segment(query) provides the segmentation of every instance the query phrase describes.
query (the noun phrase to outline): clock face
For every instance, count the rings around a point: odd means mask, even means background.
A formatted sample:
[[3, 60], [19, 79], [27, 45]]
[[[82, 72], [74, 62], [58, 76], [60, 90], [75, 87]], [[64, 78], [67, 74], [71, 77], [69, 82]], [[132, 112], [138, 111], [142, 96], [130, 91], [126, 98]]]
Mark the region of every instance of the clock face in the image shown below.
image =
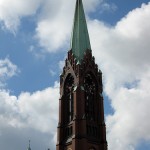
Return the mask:
[[69, 150], [73, 150], [70, 148], [66, 149]]

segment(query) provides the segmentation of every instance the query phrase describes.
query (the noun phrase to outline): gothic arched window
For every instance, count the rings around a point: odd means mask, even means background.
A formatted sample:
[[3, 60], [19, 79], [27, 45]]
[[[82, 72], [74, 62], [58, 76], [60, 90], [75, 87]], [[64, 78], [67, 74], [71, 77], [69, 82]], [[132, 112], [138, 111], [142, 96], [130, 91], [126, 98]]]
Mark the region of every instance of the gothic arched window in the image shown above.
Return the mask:
[[73, 76], [70, 74], [69, 74], [66, 79], [64, 88], [65, 102], [66, 115], [66, 119], [67, 123], [71, 121], [72, 121], [73, 118], [74, 106], [73, 94], [74, 80]]
[[84, 83], [85, 95], [85, 108], [86, 118], [89, 120], [95, 120], [94, 107], [94, 103], [96, 92], [96, 85], [95, 81], [93, 77], [89, 72], [88, 75], [87, 73], [84, 79]]

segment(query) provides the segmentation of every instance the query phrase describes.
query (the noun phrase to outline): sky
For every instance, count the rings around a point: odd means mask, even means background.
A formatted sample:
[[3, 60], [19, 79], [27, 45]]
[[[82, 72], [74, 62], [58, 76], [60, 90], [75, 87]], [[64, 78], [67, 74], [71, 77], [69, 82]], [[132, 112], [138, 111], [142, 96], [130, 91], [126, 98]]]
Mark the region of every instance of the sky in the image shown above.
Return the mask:
[[[75, 6], [75, 0], [68, 1], [64, 0], [0, 0], [0, 150], [25, 150], [28, 146], [28, 140], [31, 139], [31, 146], [32, 150], [45, 150], [48, 148], [55, 150], [56, 140], [56, 134], [58, 118], [59, 82], [59, 77], [63, 67], [67, 52], [70, 48], [71, 30], [72, 29]], [[150, 111], [149, 107], [150, 105], [150, 40], [150, 2], [147, 0], [128, 0], [124, 1], [108, 0], [83, 0], [91, 43], [92, 52], [95, 57], [96, 62], [103, 73], [105, 119], [107, 132], [108, 150], [146, 150], [150, 149], [150, 121], [149, 117]]]

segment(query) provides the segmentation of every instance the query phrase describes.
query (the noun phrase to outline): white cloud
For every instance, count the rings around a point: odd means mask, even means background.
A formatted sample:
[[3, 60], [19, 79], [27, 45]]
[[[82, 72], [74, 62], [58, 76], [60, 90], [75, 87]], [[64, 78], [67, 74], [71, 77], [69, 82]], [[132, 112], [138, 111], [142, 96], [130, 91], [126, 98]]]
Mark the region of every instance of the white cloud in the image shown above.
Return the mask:
[[[107, 26], [98, 20], [89, 20], [89, 28], [92, 46], [93, 48], [93, 54], [96, 58], [96, 60], [104, 74], [104, 83], [105, 91], [111, 100], [111, 104], [114, 110], [114, 114], [108, 116], [106, 120], [107, 124], [109, 149], [114, 150], [127, 150], [136, 149], [136, 147], [141, 140], [150, 141], [150, 128], [149, 130], [150, 123], [148, 114], [150, 114], [149, 107], [150, 106], [149, 102], [150, 96], [149, 92], [150, 78], [150, 68], [149, 70], [150, 60], [149, 58], [150, 54], [150, 34], [149, 30], [150, 22], [150, 3], [148, 4], [143, 4], [141, 8], [138, 8], [132, 11], [128, 14], [113, 27]], [[58, 88], [52, 87], [54, 88], [48, 88], [42, 91], [38, 91], [32, 94], [28, 92], [20, 94], [18, 98], [16, 96], [12, 96], [6, 91], [0, 91], [1, 102], [0, 109], [1, 114], [0, 119], [1, 125], [0, 138], [2, 138], [6, 132], [7, 129], [14, 129], [18, 132], [20, 128], [22, 134], [25, 138], [29, 134], [31, 130], [38, 135], [49, 133], [51, 134], [50, 138], [54, 137], [57, 120], [58, 116], [56, 116], [58, 107]], [[43, 7], [37, 23], [36, 33], [36, 37], [39, 41], [40, 46], [45, 48], [49, 52], [53, 52], [67, 45], [70, 34], [73, 14], [74, 10], [74, 5], [71, 0], [66, 3], [63, 0], [59, 1], [54, 1], [48, 0], [43, 2]], [[16, 6], [12, 5], [10, 11], [15, 13], [9, 13], [7, 11], [9, 7], [8, 0], [4, 1], [0, 0], [0, 18], [8, 29], [10, 28], [14, 30], [18, 27], [21, 17], [34, 14], [38, 7], [38, 5], [33, 5], [34, 2], [24, 1], [24, 6], [31, 5], [29, 12], [24, 13], [25, 9], [21, 10], [17, 10], [18, 6], [16, 1]], [[89, 0], [86, 4], [86, 11], [94, 11], [99, 1]], [[11, 22], [12, 18], [16, 23]], [[8, 4], [5, 9], [4, 4]], [[26, 135], [24, 131], [28, 131]], [[17, 134], [16, 137], [21, 138]], [[62, 67], [61, 63], [60, 61], [60, 66]]]
[[[114, 27], [108, 26], [98, 20], [88, 20], [89, 25], [89, 29], [93, 50], [93, 54], [96, 58], [96, 60], [102, 70], [104, 74], [104, 83], [105, 91], [107, 95], [111, 100], [111, 104], [114, 110], [114, 114], [110, 115], [106, 118], [107, 126], [107, 133], [108, 143], [109, 149], [114, 150], [131, 150], [136, 149], [141, 140], [150, 141], [150, 128], [149, 130], [150, 122], [148, 119], [148, 114], [150, 114], [150, 111], [148, 107], [150, 104], [149, 100], [150, 98], [149, 89], [150, 79], [149, 75], [150, 71], [149, 67], [150, 63], [149, 54], [150, 44], [150, 34], [149, 30], [150, 22], [150, 2], [148, 5], [144, 4], [139, 8], [132, 11], [115, 25]], [[55, 42], [48, 45], [44, 44], [48, 47], [53, 51], [65, 45], [63, 40], [58, 35], [60, 42], [55, 41], [51, 36], [51, 41]], [[65, 25], [61, 21], [61, 19], [57, 19], [59, 20], [53, 24], [57, 24]], [[39, 28], [46, 30], [50, 25], [51, 20], [45, 27]], [[50, 37], [51, 33], [47, 34], [42, 37]], [[65, 31], [62, 35], [66, 35], [69, 33]], [[57, 31], [56, 34], [54, 37], [57, 36]], [[58, 18], [60, 17], [58, 14]]]
[[50, 69], [49, 72], [51, 76], [55, 76], [56, 74], [56, 72], [54, 70]]
[[[0, 0], [0, 24], [3, 29], [7, 29], [14, 33], [15, 34], [21, 22], [20, 20], [24, 17], [31, 16], [36, 16], [36, 20], [35, 20], [37, 24], [36, 33], [36, 39], [39, 40], [39, 44], [40, 46], [45, 48], [47, 52], [53, 52], [57, 50], [66, 44], [67, 46], [69, 41], [67, 41], [69, 36], [72, 36], [70, 35], [72, 24], [72, 19], [74, 10], [75, 2], [77, 1], [68, 1], [67, 4], [65, 0], [54, 0], [56, 1], [48, 0], [31, 0], [33, 1], [27, 0], [13, 0], [13, 4], [11, 0]], [[88, 0], [88, 3], [86, 0], [85, 7], [87, 12], [92, 11], [94, 11], [97, 6], [103, 1], [101, 0]], [[39, 12], [36, 10], [40, 10]]]
[[5, 85], [5, 81], [10, 78], [14, 76], [15, 74], [16, 76], [18, 72], [19, 74], [19, 70], [16, 65], [11, 62], [8, 58], [4, 58], [6, 59], [0, 59], [0, 87], [4, 86]]
[[[0, 131], [1, 135], [0, 138], [0, 142], [1, 148], [5, 149], [3, 148], [9, 149], [10, 147], [17, 148], [17, 146], [23, 149], [23, 145], [25, 145], [25, 140], [32, 138], [31, 141], [34, 141], [33, 150], [35, 146], [37, 148], [41, 147], [43, 149], [49, 146], [50, 146], [53, 150], [55, 146], [54, 141], [54, 137], [56, 132], [58, 120], [58, 103], [59, 99], [58, 82], [57, 84], [56, 82], [54, 87], [50, 87], [41, 91], [37, 91], [34, 93], [25, 92], [20, 94], [17, 99], [17, 97], [16, 96], [12, 96], [8, 91], [2, 90], [0, 92], [0, 123], [1, 121], [0, 127]], [[22, 145], [15, 145], [9, 140], [11, 140], [16, 143], [16, 141], [20, 141]], [[10, 142], [9, 146], [8, 147], [6, 143]], [[14, 130], [17, 133], [13, 133]], [[13, 139], [11, 138], [12, 136], [13, 134]], [[2, 140], [5, 138], [5, 141]], [[43, 139], [40, 138], [43, 137]], [[42, 145], [43, 147], [40, 146]]]
[[44, 149], [50, 147], [53, 149], [55, 148], [55, 144], [54, 138], [56, 133], [58, 118], [58, 108], [59, 94], [58, 87], [59, 83], [57, 81], [54, 86], [55, 87], [50, 87], [41, 91], [37, 91], [33, 93], [23, 92], [17, 97], [15, 95], [11, 95], [9, 91], [3, 89], [6, 79], [10, 78], [17, 74], [19, 70], [16, 65], [15, 65], [7, 58], [0, 61], [0, 81], [1, 85], [0, 90], [0, 142], [1, 148], [6, 150], [11, 149], [23, 149], [27, 148], [27, 140], [31, 139], [33, 143], [33, 149]]
[[[38, 23], [38, 26], [36, 30], [36, 37], [39, 41], [41, 47], [44, 47], [45, 50], [49, 52], [54, 52], [59, 49], [63, 47], [61, 46], [68, 45], [67, 40], [67, 39], [69, 35], [71, 30], [71, 25], [70, 27], [69, 22], [67, 18], [65, 18], [61, 13], [60, 16], [54, 19], [50, 20], [49, 19], [43, 20]], [[61, 23], [61, 27], [60, 25]]]
[[100, 13], [109, 12], [113, 12], [117, 10], [117, 6], [113, 3], [108, 3], [104, 1], [100, 6], [100, 10], [99, 11]]
[[95, 12], [98, 6], [99, 6], [106, 0], [83, 0], [83, 5], [86, 13], [87, 11], [87, 13], [90, 12]]
[[106, 26], [105, 24], [97, 20], [93, 20], [89, 21], [89, 26], [92, 46], [93, 48], [93, 53], [98, 63], [104, 74], [104, 83], [105, 91], [108, 96], [111, 100], [111, 104], [114, 110], [114, 114], [110, 115], [106, 118], [108, 134], [107, 135], [108, 139], [109, 149], [114, 150], [114, 149], [121, 150], [131, 150], [136, 149], [141, 140], [148, 141], [150, 142], [150, 123], [148, 115], [150, 112], [149, 108], [150, 104], [150, 96], [149, 92], [150, 86], [150, 56], [150, 34], [149, 30], [150, 22], [150, 3], [146, 4], [148, 5], [144, 4], [140, 7], [128, 13], [126, 17], [121, 20], [113, 27]]
[[[71, 28], [73, 24], [73, 18], [75, 7], [75, 2], [77, 1], [68, 1], [67, 4], [65, 0], [59, 1], [55, 0], [57, 1], [48, 1], [48, 3], [46, 3], [46, 7], [47, 6], [42, 16], [37, 25], [36, 32], [36, 36], [34, 37], [39, 40], [39, 44], [40, 46], [45, 48], [46, 51], [50, 52], [54, 52], [60, 50], [60, 49], [69, 48], [69, 46], [71, 35]], [[88, 2], [83, 1], [84, 5], [85, 3], [85, 8], [86, 12], [94, 11], [97, 6], [103, 1], [101, 0], [88, 0]], [[60, 11], [55, 11], [58, 10]]]
[[12, 32], [14, 32], [15, 33], [18, 28], [18, 27], [20, 24], [20, 19], [23, 17], [29, 16], [35, 14], [40, 5], [41, 1], [41, 0], [12, 0], [14, 1], [10, 0], [0, 0], [0, 21], [4, 24], [3, 28], [4, 27]]
[[122, 149], [123, 150], [135, 149], [138, 144], [141, 140], [150, 141], [150, 121], [148, 120], [150, 112], [149, 107], [150, 103], [149, 98], [150, 100], [149, 88], [150, 90], [149, 82], [150, 84], [150, 72], [147, 73], [141, 77], [140, 83], [135, 87], [131, 89], [125, 88], [127, 87], [122, 87], [117, 91], [115, 91], [115, 96], [112, 96], [112, 105], [115, 110], [115, 111], [114, 115], [110, 116], [109, 115], [107, 119], [108, 127], [108, 137], [110, 145], [110, 148], [115, 149], [117, 145], [118, 150]]

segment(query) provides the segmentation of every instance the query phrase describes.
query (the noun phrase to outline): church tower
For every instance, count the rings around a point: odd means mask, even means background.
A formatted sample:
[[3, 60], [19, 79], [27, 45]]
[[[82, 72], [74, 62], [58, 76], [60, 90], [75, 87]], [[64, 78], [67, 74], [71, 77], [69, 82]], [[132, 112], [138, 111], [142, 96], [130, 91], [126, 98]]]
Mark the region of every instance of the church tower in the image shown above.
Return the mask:
[[27, 150], [31, 150], [30, 145], [30, 139], [29, 141], [29, 145], [27, 149]]
[[75, 13], [74, 20], [74, 24], [72, 34], [71, 45], [71, 49], [68, 53], [67, 60], [66, 58], [64, 69], [63, 67], [63, 72], [60, 76], [60, 88], [59, 111], [59, 120], [57, 132], [57, 141], [56, 150], [107, 150], [106, 129], [104, 119], [104, 113], [103, 98], [102, 94], [103, 90], [102, 79], [102, 72], [98, 68], [97, 64], [95, 64], [95, 60], [92, 54], [89, 36], [86, 21], [83, 7], [82, 0], [77, 0], [76, 3]]

